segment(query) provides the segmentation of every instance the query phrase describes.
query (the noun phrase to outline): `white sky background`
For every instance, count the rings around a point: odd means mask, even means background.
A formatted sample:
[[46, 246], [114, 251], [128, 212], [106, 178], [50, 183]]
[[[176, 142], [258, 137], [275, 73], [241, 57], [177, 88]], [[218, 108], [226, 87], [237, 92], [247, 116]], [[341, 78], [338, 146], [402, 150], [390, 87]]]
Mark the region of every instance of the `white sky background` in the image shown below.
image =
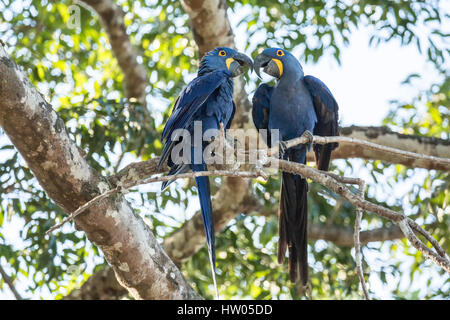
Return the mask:
[[[337, 63], [333, 57], [328, 55], [321, 58], [317, 64], [305, 64], [300, 52], [293, 52], [303, 65], [304, 73], [319, 77], [329, 87], [339, 104], [341, 125], [378, 126], [391, 108], [390, 100], [410, 101], [422, 90], [426, 90], [440, 75], [436, 73], [431, 63], [427, 62], [425, 56], [420, 55], [415, 46], [401, 46], [399, 41], [394, 41], [374, 47], [368, 47], [370, 32], [369, 28], [361, 28], [351, 33], [350, 40], [350, 46], [341, 48], [341, 66]], [[20, 246], [19, 232], [23, 226], [19, 219], [12, 219], [11, 223], [4, 222], [3, 230], [5, 238]], [[229, 16], [231, 23], [234, 28], [238, 50], [245, 51], [246, 35], [246, 26], [236, 27], [239, 17], [229, 10]], [[377, 277], [371, 277], [369, 281], [378, 298], [392, 298], [389, 292], [393, 287], [389, 288], [383, 287]], [[380, 253], [376, 255], [372, 253], [365, 256], [371, 264], [373, 270], [379, 270], [379, 266], [389, 257], [387, 253]], [[190, 217], [200, 207], [196, 198], [190, 204], [187, 212], [179, 212], [180, 216]], [[402, 81], [413, 72], [421, 75], [421, 80], [413, 82], [412, 86], [401, 85]], [[3, 289], [0, 293], [0, 299], [15, 299], [8, 289]], [[46, 290], [38, 295], [33, 295], [34, 299], [42, 298], [47, 299], [52, 298], [51, 293]], [[30, 297], [24, 293], [25, 287], [22, 283], [17, 283], [17, 288], [24, 297]], [[407, 184], [394, 191], [401, 195], [409, 188]], [[450, 4], [443, 1], [441, 3], [446, 12], [450, 12]], [[174, 206], [167, 206], [167, 212], [177, 211]], [[374, 181], [366, 172], [361, 178]], [[425, 284], [419, 281], [415, 286], [423, 289]], [[442, 278], [436, 277], [437, 282], [431, 285], [438, 285]], [[404, 269], [406, 273], [410, 263], [405, 263]], [[397, 280], [388, 278], [393, 284]], [[257, 76], [253, 74], [251, 79], [255, 80]], [[423, 176], [423, 172], [419, 172], [418, 176]], [[239, 9], [240, 14], [246, 12]], [[129, 163], [135, 159], [127, 159]], [[252, 96], [254, 92], [247, 92]], [[154, 187], [159, 190], [159, 185]], [[246, 54], [251, 55], [251, 51]], [[268, 80], [268, 76], [263, 79]]]

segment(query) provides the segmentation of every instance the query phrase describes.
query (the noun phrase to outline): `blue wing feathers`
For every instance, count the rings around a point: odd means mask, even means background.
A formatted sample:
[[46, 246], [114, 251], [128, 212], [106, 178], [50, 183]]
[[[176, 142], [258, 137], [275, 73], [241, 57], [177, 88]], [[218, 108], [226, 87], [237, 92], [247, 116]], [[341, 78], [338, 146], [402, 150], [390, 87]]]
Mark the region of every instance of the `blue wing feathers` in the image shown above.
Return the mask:
[[176, 129], [185, 127], [189, 122], [189, 120], [202, 105], [206, 100], [227, 78], [226, 72], [219, 70], [200, 77], [196, 78], [184, 88], [180, 95], [169, 119], [163, 131], [163, 139], [168, 139], [171, 133]]
[[161, 167], [164, 162], [168, 157], [175, 143], [175, 141], [170, 140], [172, 133], [177, 129], [186, 129], [191, 123], [192, 118], [204, 103], [219, 86], [224, 83], [228, 76], [228, 71], [220, 70], [196, 78], [184, 88], [176, 102], [171, 115], [164, 128], [162, 138], [166, 142], [159, 162], [159, 167]]
[[[313, 99], [314, 108], [317, 116], [317, 122], [314, 128], [314, 134], [321, 136], [339, 136], [338, 115], [338, 105], [330, 90], [328, 88], [321, 80], [312, 76], [305, 76], [304, 79], [305, 84], [309, 91]], [[328, 170], [332, 150], [338, 147], [337, 142], [325, 145], [314, 145], [314, 149], [318, 170]]]
[[270, 105], [270, 101], [272, 94], [274, 88], [264, 83], [259, 86], [254, 95], [252, 101], [253, 105], [252, 112], [253, 121], [257, 129], [268, 129], [268, 124]]
[[338, 117], [338, 105], [334, 97], [331, 92], [325, 84], [319, 79], [315, 77], [309, 75], [304, 77], [304, 82], [310, 93], [313, 98], [313, 101], [317, 116], [319, 122], [325, 122], [336, 121], [337, 123]]
[[[218, 129], [220, 121], [224, 123], [227, 129], [230, 127], [235, 111], [235, 106], [232, 100], [232, 82], [230, 79], [231, 74], [226, 70], [221, 69], [200, 75], [188, 84], [182, 91], [175, 104], [171, 114], [163, 130], [162, 139], [164, 143], [163, 151], [158, 166], [161, 167], [167, 159], [170, 168], [169, 175], [187, 172], [191, 170], [195, 172], [208, 170], [203, 158], [200, 164], [192, 162], [189, 164], [175, 164], [170, 157], [171, 152], [174, 146], [178, 143], [178, 139], [174, 139], [173, 134], [176, 129], [188, 129], [192, 136], [193, 122], [197, 120], [202, 122], [203, 133], [208, 129], [214, 128]], [[215, 273], [215, 241], [213, 215], [211, 200], [209, 177], [196, 177], [195, 179], [197, 186], [201, 212], [213, 276], [215, 285], [216, 285]], [[194, 158], [195, 151], [203, 151], [204, 143], [202, 149], [196, 149], [191, 145], [191, 157]], [[172, 181], [162, 183], [162, 189], [166, 188]]]
[[[252, 111], [252, 116], [255, 127], [259, 130], [262, 129], [268, 129], [271, 96], [274, 88], [264, 83], [259, 86], [254, 95], [252, 101], [253, 106]], [[262, 138], [267, 145], [271, 148], [271, 139], [270, 132], [267, 132], [267, 136], [261, 135]]]

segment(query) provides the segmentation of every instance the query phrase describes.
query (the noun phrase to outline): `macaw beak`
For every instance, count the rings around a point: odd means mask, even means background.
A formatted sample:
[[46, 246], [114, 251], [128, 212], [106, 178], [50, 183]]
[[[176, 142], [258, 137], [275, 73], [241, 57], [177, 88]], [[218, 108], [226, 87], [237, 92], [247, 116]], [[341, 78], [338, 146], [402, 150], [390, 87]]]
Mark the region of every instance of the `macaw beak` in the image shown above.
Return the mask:
[[262, 53], [255, 58], [254, 63], [254, 68], [256, 73], [261, 80], [260, 69], [264, 67], [263, 71], [267, 74], [277, 78], [278, 80], [282, 75], [283, 71], [283, 67], [282, 62], [278, 59], [272, 58]]
[[232, 57], [227, 59], [226, 61], [228, 69], [232, 76], [233, 77], [235, 77], [243, 73], [243, 70], [245, 66], [249, 67], [252, 71], [253, 69], [253, 63], [252, 59], [245, 55], [245, 54], [237, 52], [237, 53], [232, 56]]

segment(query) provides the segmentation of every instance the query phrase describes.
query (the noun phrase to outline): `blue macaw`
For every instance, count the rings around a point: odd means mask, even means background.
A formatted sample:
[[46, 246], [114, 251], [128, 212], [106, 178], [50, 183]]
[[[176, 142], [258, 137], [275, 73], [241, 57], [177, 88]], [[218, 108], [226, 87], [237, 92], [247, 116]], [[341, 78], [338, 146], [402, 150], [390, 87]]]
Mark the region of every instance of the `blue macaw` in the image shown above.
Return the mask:
[[[196, 143], [192, 140], [188, 141], [191, 148], [191, 157], [185, 161], [180, 163], [173, 160], [170, 154], [176, 145], [183, 142], [175, 130], [185, 128], [193, 138], [194, 130], [194, 121], [201, 121], [203, 134], [208, 129], [230, 128], [235, 112], [235, 105], [233, 101], [233, 78], [241, 74], [245, 66], [253, 67], [252, 60], [247, 56], [232, 49], [224, 47], [218, 47], [205, 54], [201, 60], [197, 76], [184, 88], [176, 101], [171, 114], [163, 130], [162, 139], [165, 143], [159, 163], [159, 169], [167, 161], [170, 168], [169, 175], [187, 172], [191, 170], [195, 172], [207, 170], [203, 152], [208, 143], [203, 141]], [[217, 288], [215, 276], [215, 242], [213, 216], [210, 193], [210, 186], [208, 177], [195, 177], [196, 181], [211, 267], [215, 287], [217, 292]], [[162, 183], [162, 189], [166, 188], [172, 181]], [[194, 162], [194, 158], [200, 160]]]
[[[254, 123], [257, 129], [279, 129], [280, 147], [283, 159], [305, 164], [307, 151], [310, 147], [312, 140], [312, 131], [315, 135], [326, 136], [334, 136], [339, 135], [338, 120], [338, 105], [331, 92], [322, 81], [312, 76], [304, 76], [302, 67], [298, 60], [288, 51], [278, 48], [267, 48], [254, 59], [254, 69], [260, 77], [260, 68], [264, 68], [264, 72], [278, 79], [275, 87], [264, 84], [260, 85], [254, 94], [252, 114]], [[302, 285], [307, 285], [308, 279], [307, 244], [307, 195], [308, 187], [306, 179], [294, 174], [283, 172], [280, 200], [278, 258], [279, 263], [284, 263], [286, 249], [289, 248], [289, 270], [291, 282], [296, 282], [299, 273]], [[328, 170], [332, 150], [338, 147], [336, 143], [324, 145], [314, 145], [316, 163], [319, 170]], [[299, 145], [288, 149], [284, 147], [283, 141], [298, 137], [305, 135], [310, 138], [310, 145]], [[267, 136], [267, 144], [271, 147], [271, 137]]]

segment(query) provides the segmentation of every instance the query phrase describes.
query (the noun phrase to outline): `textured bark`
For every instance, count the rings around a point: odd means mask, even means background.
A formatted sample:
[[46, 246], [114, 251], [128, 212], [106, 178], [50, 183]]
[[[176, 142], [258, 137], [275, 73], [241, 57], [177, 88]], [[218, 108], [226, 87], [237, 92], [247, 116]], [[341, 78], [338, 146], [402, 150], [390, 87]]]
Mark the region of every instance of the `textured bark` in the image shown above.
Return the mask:
[[111, 267], [107, 267], [92, 275], [79, 289], [74, 290], [68, 295], [63, 300], [117, 300], [122, 298], [128, 294], [128, 292], [124, 287], [120, 285], [116, 278], [114, 271]]
[[[126, 295], [127, 291], [121, 287], [113, 275], [112, 268], [107, 267], [93, 275], [78, 289], [73, 291], [66, 299], [82, 299], [86, 300], [95, 299], [119, 299]], [[203, 227], [198, 223], [202, 223], [200, 214], [196, 214], [193, 219], [188, 221], [183, 227], [184, 232], [179, 231], [168, 237], [164, 243], [164, 247], [167, 251], [169, 255], [174, 254], [174, 262], [177, 256], [180, 260], [185, 260], [190, 254], [194, 254], [200, 248], [204, 245], [204, 240], [203, 232], [199, 232]], [[308, 236], [309, 240], [322, 240], [329, 241], [339, 246], [350, 247], [354, 247], [353, 234], [352, 228], [347, 228], [317, 224], [309, 225], [308, 232]], [[386, 228], [380, 228], [361, 232], [360, 239], [362, 244], [366, 244], [370, 242], [387, 241], [405, 238], [398, 225]], [[228, 221], [221, 220], [215, 222], [216, 231], [220, 232], [226, 225]], [[186, 247], [180, 244], [187, 239]], [[189, 240], [189, 235], [196, 239]], [[200, 247], [197, 241], [201, 242]], [[276, 212], [271, 213], [276, 214]]]
[[[49, 197], [66, 212], [71, 212], [92, 198], [110, 189], [108, 182], [88, 165], [75, 144], [70, 139], [63, 121], [32, 85], [24, 72], [19, 69], [0, 43], [0, 125], [18, 150]], [[190, 287], [177, 268], [160, 246], [152, 233], [143, 220], [138, 217], [125, 199], [119, 195], [100, 202], [75, 220], [76, 227], [86, 232], [88, 238], [102, 250], [106, 259], [111, 264], [120, 283], [137, 299], [178, 299], [199, 298], [198, 294]]]
[[185, 10], [188, 14], [191, 22], [191, 27], [198, 49], [200, 57], [201, 56], [208, 51], [218, 46], [234, 47], [234, 37], [226, 11], [228, 7], [225, 0], [183, 0], [182, 3]]
[[[183, 5], [190, 18], [193, 33], [199, 49], [200, 56], [217, 46], [223, 46], [234, 47], [234, 36], [226, 12], [227, 7], [225, 0], [183, 0]], [[236, 178], [227, 178], [214, 198], [215, 226], [217, 232], [221, 231], [231, 219], [241, 212], [249, 212], [257, 208], [256, 201], [250, 193], [251, 189], [248, 180]], [[448, 142], [440, 141], [435, 145], [433, 141], [418, 137], [403, 140], [402, 135], [390, 134], [383, 128], [367, 128], [352, 127], [348, 130], [342, 129], [342, 135], [351, 136], [368, 139], [373, 142], [398, 147], [407, 140], [406, 150], [442, 157], [450, 157], [449, 153]], [[177, 262], [183, 261], [203, 246], [205, 240], [203, 232], [198, 232], [203, 229], [201, 215], [197, 213], [191, 220], [186, 222], [179, 230], [165, 240], [164, 247], [170, 256]], [[235, 81], [234, 99], [237, 106], [237, 111], [233, 123], [234, 128], [251, 128], [251, 105], [245, 92], [243, 78], [239, 77]], [[412, 167], [423, 167], [427, 168], [426, 164], [413, 162], [409, 159], [393, 159], [387, 155], [382, 155], [361, 149], [343, 145], [333, 153], [334, 158], [341, 158], [358, 157], [368, 159], [378, 159], [388, 162], [400, 163]], [[332, 241], [339, 245], [353, 245], [353, 232], [332, 227], [317, 226], [313, 225], [310, 231], [310, 239], [322, 239]], [[143, 177], [148, 175], [149, 171], [154, 169], [155, 162], [151, 160], [127, 168], [109, 180], [114, 184], [123, 179], [132, 179], [135, 175]], [[398, 227], [393, 227], [389, 229], [381, 229], [373, 231], [361, 232], [361, 242], [391, 240], [402, 236]], [[225, 199], [231, 199], [231, 201], [224, 201], [220, 197], [225, 195]], [[89, 4], [95, 1], [84, 1]], [[308, 159], [313, 160], [310, 154]], [[111, 2], [106, 0], [98, 2]], [[101, 10], [95, 10], [101, 14]], [[407, 149], [411, 147], [419, 149]]]
[[[407, 135], [394, 132], [386, 127], [364, 127], [353, 126], [341, 128], [341, 135], [366, 140], [381, 145], [416, 153], [437, 157], [450, 159], [450, 140], [439, 139], [437, 138], [412, 135]], [[401, 164], [407, 167], [414, 168], [421, 168], [441, 170], [448, 170], [447, 167], [440, 166], [430, 161], [400, 156], [393, 157], [391, 154], [354, 145], [345, 143], [340, 143], [339, 148], [332, 152], [332, 159], [347, 158], [357, 158], [379, 160], [389, 163]]]

